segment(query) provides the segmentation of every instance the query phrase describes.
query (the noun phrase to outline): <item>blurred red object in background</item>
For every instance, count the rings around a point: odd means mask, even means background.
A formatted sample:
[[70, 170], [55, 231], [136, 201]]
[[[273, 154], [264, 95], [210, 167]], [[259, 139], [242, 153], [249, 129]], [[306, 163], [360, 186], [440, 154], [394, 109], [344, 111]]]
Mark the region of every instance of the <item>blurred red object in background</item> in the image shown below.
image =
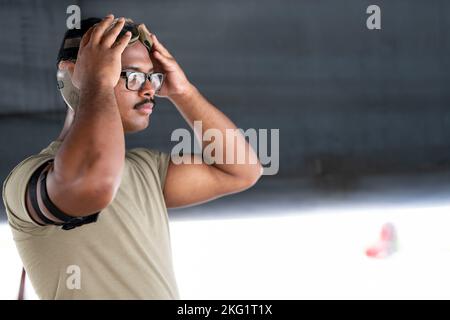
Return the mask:
[[388, 257], [397, 251], [397, 233], [395, 227], [392, 223], [385, 223], [382, 227], [379, 240], [374, 244], [367, 249], [365, 253], [368, 257], [375, 258], [384, 258]]

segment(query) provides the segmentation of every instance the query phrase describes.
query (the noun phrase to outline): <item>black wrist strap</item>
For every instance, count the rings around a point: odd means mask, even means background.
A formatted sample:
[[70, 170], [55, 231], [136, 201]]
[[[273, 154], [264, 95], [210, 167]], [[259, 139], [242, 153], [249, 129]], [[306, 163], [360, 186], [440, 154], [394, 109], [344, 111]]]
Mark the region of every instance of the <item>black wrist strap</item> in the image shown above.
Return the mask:
[[98, 218], [99, 212], [92, 214], [88, 216], [80, 217], [74, 217], [66, 214], [57, 207], [50, 199], [48, 195], [46, 184], [46, 180], [48, 171], [44, 173], [41, 182], [40, 187], [42, 200], [44, 204], [50, 213], [58, 219], [64, 222], [62, 223], [57, 223], [49, 219], [43, 214], [38, 205], [37, 198], [37, 184], [40, 176], [45, 168], [48, 164], [54, 162], [51, 160], [39, 167], [33, 175], [32, 179], [30, 182], [30, 190], [31, 200], [33, 207], [37, 213], [40, 219], [41, 219], [48, 224], [58, 225], [62, 225], [62, 230], [69, 230], [85, 224], [96, 222]]

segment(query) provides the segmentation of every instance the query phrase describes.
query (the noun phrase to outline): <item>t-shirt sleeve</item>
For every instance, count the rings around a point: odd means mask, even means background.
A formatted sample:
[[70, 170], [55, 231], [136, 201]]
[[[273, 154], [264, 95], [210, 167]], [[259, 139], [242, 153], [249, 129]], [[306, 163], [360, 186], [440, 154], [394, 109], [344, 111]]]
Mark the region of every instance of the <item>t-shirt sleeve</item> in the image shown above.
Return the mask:
[[162, 152], [159, 152], [158, 170], [162, 187], [163, 190], [164, 188], [165, 182], [168, 169], [170, 162], [170, 154]]
[[43, 228], [31, 219], [26, 208], [26, 189], [29, 181], [32, 175], [39, 166], [53, 158], [53, 155], [45, 155], [32, 156], [24, 160], [15, 167], [9, 174], [3, 183], [2, 196], [8, 219], [8, 221], [11, 227], [18, 231], [29, 232], [37, 228]]
[[162, 191], [164, 188], [165, 182], [168, 169], [170, 162], [170, 155], [171, 154], [151, 149], [143, 148], [136, 148], [131, 150], [130, 150], [132, 154], [137, 155], [139, 159], [143, 159], [142, 160], [150, 171], [155, 173], [159, 180]]

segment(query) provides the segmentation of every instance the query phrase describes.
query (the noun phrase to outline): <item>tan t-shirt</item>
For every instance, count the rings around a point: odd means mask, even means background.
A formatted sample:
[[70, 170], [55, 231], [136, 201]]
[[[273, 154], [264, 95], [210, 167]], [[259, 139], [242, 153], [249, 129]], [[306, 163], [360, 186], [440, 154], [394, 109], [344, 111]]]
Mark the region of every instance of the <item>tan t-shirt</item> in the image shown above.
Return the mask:
[[100, 213], [96, 222], [80, 226], [70, 230], [64, 230], [59, 226], [38, 226], [26, 212], [25, 195], [27, 184], [33, 173], [40, 165], [54, 157], [61, 143], [60, 141], [54, 141], [39, 153], [28, 158], [15, 167], [5, 180], [3, 186], [3, 198], [9, 222], [17, 248], [28, 275], [37, 294], [42, 299], [179, 299], [173, 268], [167, 210], [162, 192], [170, 158], [169, 154], [143, 148], [132, 149], [127, 151], [124, 171], [120, 187], [112, 203]]

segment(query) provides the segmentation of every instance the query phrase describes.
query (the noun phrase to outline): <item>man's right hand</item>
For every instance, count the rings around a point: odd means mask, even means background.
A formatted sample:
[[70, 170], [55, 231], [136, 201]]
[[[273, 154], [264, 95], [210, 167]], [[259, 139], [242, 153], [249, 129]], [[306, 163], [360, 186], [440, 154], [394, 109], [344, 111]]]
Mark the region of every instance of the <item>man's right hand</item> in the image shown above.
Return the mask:
[[100, 22], [92, 27], [86, 32], [81, 40], [77, 58], [72, 75], [72, 81], [75, 86], [81, 90], [92, 85], [98, 85], [113, 88], [116, 86], [120, 78], [121, 66], [121, 55], [128, 44], [131, 36], [131, 32], [128, 32], [118, 40], [117, 37], [124, 26], [125, 18], [120, 18], [114, 26], [115, 27], [109, 28], [114, 20], [114, 15], [109, 15]]

